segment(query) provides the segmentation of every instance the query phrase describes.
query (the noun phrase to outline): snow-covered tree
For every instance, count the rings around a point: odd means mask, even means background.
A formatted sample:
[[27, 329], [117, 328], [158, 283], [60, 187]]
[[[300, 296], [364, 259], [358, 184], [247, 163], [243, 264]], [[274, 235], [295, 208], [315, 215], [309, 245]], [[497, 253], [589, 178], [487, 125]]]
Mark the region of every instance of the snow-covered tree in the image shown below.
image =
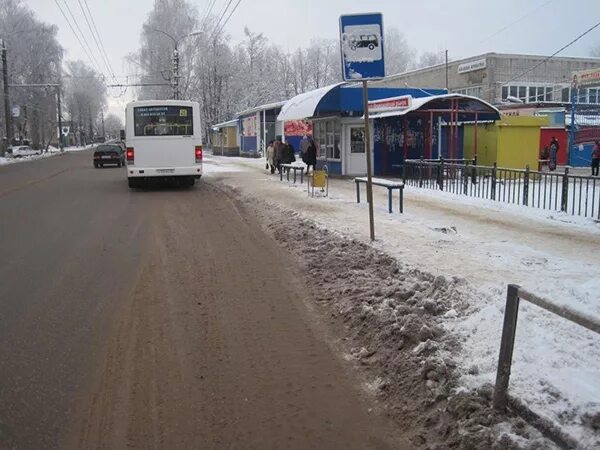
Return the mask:
[[119, 116], [111, 113], [107, 115], [104, 119], [104, 123], [105, 137], [114, 139], [119, 138], [120, 134], [120, 130], [124, 129], [123, 123]]
[[443, 50], [440, 50], [435, 52], [424, 52], [420, 54], [418, 62], [416, 68], [421, 68], [428, 67], [443, 63], [445, 60], [445, 54]]
[[94, 69], [81, 60], [67, 62], [67, 72], [65, 75], [66, 84], [65, 93], [65, 101], [66, 111], [70, 119], [70, 124], [72, 132], [76, 134], [79, 143], [90, 142], [93, 136], [98, 133], [97, 122], [100, 112], [106, 105], [106, 87], [101, 75], [97, 73]]
[[397, 27], [392, 26], [386, 29], [384, 38], [386, 65], [386, 75], [398, 74], [404, 72], [413, 67], [415, 60], [415, 50], [409, 46], [404, 36]]
[[[14, 84], [34, 84], [59, 83], [63, 50], [57, 40], [57, 27], [40, 22], [31, 10], [20, 0], [1, 0], [0, 5], [0, 36], [6, 45], [9, 74], [9, 83]], [[52, 139], [56, 138], [56, 124], [57, 120], [56, 103], [56, 88], [23, 88], [11, 87], [10, 92], [11, 105], [20, 106], [21, 114], [19, 118], [14, 120], [13, 136], [30, 140], [35, 148], [43, 147]], [[2, 130], [4, 131], [4, 111], [2, 107]]]

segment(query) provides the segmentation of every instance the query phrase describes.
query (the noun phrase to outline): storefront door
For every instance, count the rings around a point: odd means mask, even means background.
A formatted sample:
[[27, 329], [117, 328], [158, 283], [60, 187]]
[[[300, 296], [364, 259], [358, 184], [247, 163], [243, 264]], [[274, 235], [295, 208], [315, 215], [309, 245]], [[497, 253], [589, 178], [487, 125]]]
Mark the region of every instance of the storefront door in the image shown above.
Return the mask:
[[347, 156], [347, 175], [365, 175], [367, 172], [367, 165], [365, 152], [364, 135], [364, 126], [349, 126], [346, 128]]

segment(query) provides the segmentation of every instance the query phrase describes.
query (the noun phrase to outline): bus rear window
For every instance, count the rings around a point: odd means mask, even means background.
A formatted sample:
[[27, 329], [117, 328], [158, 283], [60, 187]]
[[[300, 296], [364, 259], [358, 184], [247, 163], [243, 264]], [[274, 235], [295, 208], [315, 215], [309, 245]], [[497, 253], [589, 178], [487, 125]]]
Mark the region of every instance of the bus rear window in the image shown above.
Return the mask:
[[135, 136], [172, 136], [193, 135], [193, 116], [192, 107], [182, 106], [148, 106], [146, 107], [134, 107], [134, 132]]

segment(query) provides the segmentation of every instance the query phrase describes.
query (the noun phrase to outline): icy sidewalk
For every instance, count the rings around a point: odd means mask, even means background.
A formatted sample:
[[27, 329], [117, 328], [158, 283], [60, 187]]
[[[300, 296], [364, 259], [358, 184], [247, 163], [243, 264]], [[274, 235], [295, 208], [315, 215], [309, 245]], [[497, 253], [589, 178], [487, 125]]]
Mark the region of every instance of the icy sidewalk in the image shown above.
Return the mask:
[[[375, 187], [376, 247], [394, 256], [403, 263], [433, 274], [465, 279], [482, 295], [468, 307], [447, 318], [445, 327], [460, 337], [462, 344], [460, 369], [464, 386], [470, 388], [494, 382], [499, 346], [507, 283], [519, 284], [531, 291], [556, 301], [563, 302], [587, 314], [600, 317], [600, 225], [593, 221], [557, 213], [457, 196], [445, 193], [407, 188], [405, 192], [405, 214], [387, 214], [387, 191]], [[561, 426], [585, 445], [594, 446], [600, 439], [597, 431], [593, 433], [591, 422], [598, 420], [600, 408], [600, 338], [592, 333], [542, 311], [534, 306], [522, 304], [516, 340], [510, 392], [519, 397], [533, 409]], [[225, 158], [213, 157], [209, 161], [223, 169], [220, 175], [218, 169], [208, 176], [219, 177], [227, 184], [268, 202], [294, 210], [328, 229], [362, 241], [368, 240], [367, 204], [356, 205], [355, 186], [351, 180], [331, 180], [329, 198], [309, 198], [305, 185], [282, 183], [264, 170], [264, 159]], [[225, 172], [235, 167], [239, 172]]]

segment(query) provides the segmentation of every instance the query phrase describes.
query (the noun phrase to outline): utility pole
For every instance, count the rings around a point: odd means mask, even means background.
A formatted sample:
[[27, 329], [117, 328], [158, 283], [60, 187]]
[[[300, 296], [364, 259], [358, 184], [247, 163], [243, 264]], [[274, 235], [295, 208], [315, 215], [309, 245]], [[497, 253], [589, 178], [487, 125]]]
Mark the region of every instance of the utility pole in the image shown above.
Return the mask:
[[174, 49], [172, 61], [173, 67], [172, 72], [173, 72], [172, 76], [173, 96], [174, 99], [177, 100], [179, 99], [179, 54], [177, 44]]
[[105, 126], [104, 119], [103, 110], [101, 110], [101, 115], [102, 131], [102, 135], [105, 139], [106, 137], [105, 130]]
[[62, 127], [61, 106], [61, 98], [60, 85], [61, 84], [57, 85], [57, 102], [58, 122], [58, 126], [59, 132], [58, 136], [59, 148], [62, 153], [63, 149], [63, 134]]
[[6, 144], [1, 147], [0, 151], [0, 155], [4, 156], [7, 149], [11, 144], [12, 138], [12, 131], [11, 114], [9, 100], [8, 70], [7, 63], [7, 51], [6, 46], [4, 40], [2, 42], [2, 52], [3, 78], [3, 85], [4, 103], [5, 117], [6, 139]]
[[449, 76], [448, 57], [448, 50], [445, 50], [445, 86], [447, 91], [449, 87]]

